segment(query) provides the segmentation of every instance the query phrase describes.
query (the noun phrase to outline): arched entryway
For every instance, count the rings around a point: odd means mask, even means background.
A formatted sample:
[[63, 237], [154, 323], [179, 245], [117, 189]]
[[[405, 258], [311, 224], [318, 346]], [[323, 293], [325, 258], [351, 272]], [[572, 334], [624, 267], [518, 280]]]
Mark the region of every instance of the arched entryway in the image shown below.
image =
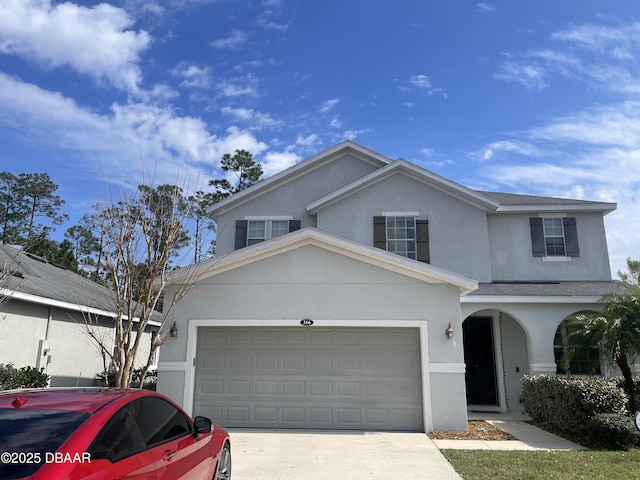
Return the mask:
[[463, 340], [466, 371], [465, 379], [468, 409], [476, 411], [522, 411], [520, 396], [522, 384], [522, 376], [529, 373], [529, 351], [526, 332], [515, 318], [507, 312], [496, 310], [482, 310], [474, 313], [466, 318], [463, 323]]

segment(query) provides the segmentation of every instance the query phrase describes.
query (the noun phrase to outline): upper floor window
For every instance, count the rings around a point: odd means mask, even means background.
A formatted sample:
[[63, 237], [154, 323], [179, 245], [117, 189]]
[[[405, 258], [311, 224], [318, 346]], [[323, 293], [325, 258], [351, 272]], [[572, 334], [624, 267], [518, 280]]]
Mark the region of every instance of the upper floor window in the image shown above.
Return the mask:
[[547, 256], [565, 256], [565, 241], [563, 225], [561, 218], [543, 218], [543, 228], [545, 240], [545, 247]]
[[247, 241], [246, 245], [249, 246], [263, 241], [283, 235], [289, 232], [289, 220], [248, 220]]
[[389, 214], [374, 217], [374, 246], [406, 257], [427, 263], [430, 261], [429, 254], [429, 240], [428, 219], [419, 219], [417, 214], [403, 213]]
[[386, 232], [387, 250], [412, 259], [416, 259], [416, 234], [415, 217], [403, 216], [386, 217]]
[[530, 219], [533, 257], [579, 257], [579, 249], [576, 224], [576, 219], [572, 217], [535, 217]]
[[276, 217], [271, 219], [267, 218], [252, 218], [236, 221], [235, 249], [241, 248], [259, 243], [272, 238], [278, 237], [301, 228], [301, 221], [297, 220]]

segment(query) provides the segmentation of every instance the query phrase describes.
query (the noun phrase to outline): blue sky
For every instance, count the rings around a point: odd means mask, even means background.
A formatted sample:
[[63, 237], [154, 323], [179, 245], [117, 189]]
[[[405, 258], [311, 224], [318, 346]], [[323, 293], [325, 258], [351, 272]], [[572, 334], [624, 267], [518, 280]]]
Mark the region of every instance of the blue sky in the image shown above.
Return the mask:
[[491, 2], [418, 0], [387, 2], [372, 0], [127, 0], [59, 2], [52, 0], [1, 0], [0, 5], [0, 170], [16, 173], [47, 172], [58, 185], [71, 221], [56, 230], [58, 235], [76, 222], [109, 186], [134, 186], [146, 180], [204, 188], [210, 178], [222, 178], [218, 163], [223, 154], [241, 148], [251, 151], [269, 176], [346, 138], [392, 158], [402, 157], [470, 188], [616, 202], [619, 209], [605, 218], [613, 273], [625, 268], [626, 257], [640, 258], [640, 11], [637, 1], [544, 0]]

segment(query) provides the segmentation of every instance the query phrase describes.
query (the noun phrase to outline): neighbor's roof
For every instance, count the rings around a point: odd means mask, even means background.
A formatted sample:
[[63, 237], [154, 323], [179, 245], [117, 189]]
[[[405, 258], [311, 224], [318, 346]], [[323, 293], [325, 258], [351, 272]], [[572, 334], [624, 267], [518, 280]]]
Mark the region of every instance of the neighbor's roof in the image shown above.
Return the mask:
[[0, 269], [9, 273], [7, 285], [0, 285], [0, 289], [6, 289], [11, 297], [19, 300], [48, 305], [79, 311], [90, 311], [97, 314], [112, 316], [114, 311], [114, 302], [113, 293], [110, 289], [70, 271], [41, 257], [22, 251], [7, 245], [0, 244]]

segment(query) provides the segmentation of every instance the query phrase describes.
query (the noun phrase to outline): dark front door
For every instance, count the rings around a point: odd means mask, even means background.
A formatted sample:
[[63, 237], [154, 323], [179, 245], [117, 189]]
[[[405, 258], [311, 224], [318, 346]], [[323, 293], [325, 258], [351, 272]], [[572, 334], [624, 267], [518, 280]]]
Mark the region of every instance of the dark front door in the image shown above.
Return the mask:
[[466, 381], [467, 401], [468, 405], [498, 405], [497, 396], [492, 319], [491, 317], [469, 317], [463, 323], [463, 333], [464, 355], [466, 366]]

